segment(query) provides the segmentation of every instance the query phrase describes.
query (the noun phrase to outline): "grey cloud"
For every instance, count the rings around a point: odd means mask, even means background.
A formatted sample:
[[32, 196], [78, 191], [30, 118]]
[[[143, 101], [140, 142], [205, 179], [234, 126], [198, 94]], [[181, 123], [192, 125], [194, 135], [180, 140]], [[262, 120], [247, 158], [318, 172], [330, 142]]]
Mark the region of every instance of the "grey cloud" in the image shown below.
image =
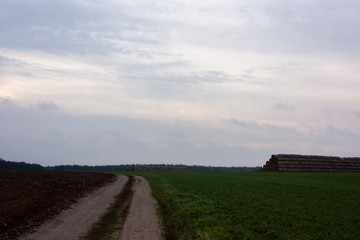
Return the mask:
[[[282, 0], [272, 1], [265, 3], [258, 1], [247, 3], [240, 2], [231, 4], [231, 8], [223, 8], [237, 16], [231, 24], [223, 24], [219, 15], [213, 15], [213, 21], [197, 27], [184, 31], [187, 22], [185, 18], [189, 13], [189, 6], [185, 7], [182, 3], [171, 2], [149, 3], [141, 1], [136, 3], [85, 1], [1, 1], [0, 6], [1, 11], [0, 18], [0, 44], [4, 47], [22, 49], [37, 49], [62, 54], [72, 53], [79, 54], [111, 54], [115, 52], [122, 54], [128, 54], [134, 52], [141, 57], [150, 58], [156, 53], [151, 48], [172, 40], [176, 42], [185, 42], [219, 48], [241, 49], [264, 52], [283, 51], [312, 53], [316, 52], [333, 51], [351, 54], [359, 53], [360, 49], [358, 45], [360, 38], [360, 33], [353, 30], [358, 28], [360, 4], [354, 1], [344, 1], [340, 4], [336, 1], [327, 1], [323, 0], [314, 2], [295, 1], [289, 2]], [[196, 12], [210, 14], [219, 10], [215, 8], [199, 7]], [[154, 17], [163, 13], [169, 14], [174, 12], [178, 13], [174, 17], [163, 19]], [[180, 36], [176, 39], [171, 39], [170, 32], [178, 32]], [[238, 21], [242, 24], [234, 29]], [[148, 50], [143, 50], [146, 45], [150, 46]], [[215, 27], [213, 22], [220, 22]], [[229, 13], [223, 12], [223, 16]]]
[[323, 0], [314, 2], [298, 1], [293, 2], [281, 1], [272, 1], [266, 6], [266, 11], [272, 19], [276, 21], [276, 28], [270, 29], [283, 39], [276, 39], [286, 47], [291, 48], [296, 51], [317, 52], [325, 50], [345, 52], [349, 54], [359, 53], [360, 49], [356, 44], [360, 39], [360, 33], [353, 30], [358, 28], [360, 18], [358, 13], [360, 10], [360, 6], [359, 2], [353, 1], [328, 1]]
[[334, 106], [332, 103], [332, 105], [328, 105], [323, 107], [322, 111], [328, 118], [332, 118], [338, 116], [347, 116], [348, 114], [347, 110], [346, 110], [343, 108], [338, 106]]
[[232, 119], [228, 121], [230, 122], [230, 123], [239, 127], [246, 128], [251, 128], [255, 129], [260, 130], [262, 129], [259, 124], [258, 124], [255, 122], [251, 122], [243, 121], [235, 119]]
[[13, 103], [13, 102], [10, 98], [6, 98], [0, 97], [0, 105], [12, 105]]
[[332, 125], [327, 125], [322, 128], [317, 128], [313, 130], [312, 134], [308, 136], [308, 143], [311, 143], [313, 147], [319, 149], [320, 152], [316, 154], [344, 156], [351, 156], [355, 155], [355, 156], [359, 154], [357, 150], [360, 137], [358, 134], [352, 132], [348, 129]]
[[[359, 54], [360, 50], [358, 43], [360, 40], [360, 32], [353, 30], [359, 28], [360, 16], [359, 18], [360, 4], [356, 1], [328, 1], [324, 0], [314, 1], [295, 1], [275, 0], [273, 1], [252, 1], [250, 2], [238, 1], [229, 13], [236, 14], [237, 18], [234, 22], [242, 23], [235, 30], [232, 24], [215, 27], [210, 31], [203, 31], [207, 39], [212, 39], [207, 44], [214, 47], [235, 49], [246, 51], [257, 52], [263, 54], [295, 54], [295, 53], [308, 55], [332, 53], [356, 56]], [[204, 41], [201, 37], [199, 42]]]
[[8, 64], [11, 60], [10, 59], [0, 55], [0, 66], [3, 65]]
[[253, 131], [263, 131], [274, 134], [300, 134], [297, 130], [297, 129], [291, 127], [274, 125], [270, 124], [261, 124], [256, 121], [243, 121], [235, 119], [232, 119], [228, 121], [230, 122], [230, 123], [239, 127]]
[[280, 110], [291, 111], [296, 111], [296, 110], [293, 106], [279, 102], [280, 103], [276, 103], [274, 106], [274, 109]]
[[59, 105], [58, 105], [55, 103], [50, 101], [48, 102], [44, 101], [46, 102], [42, 102], [38, 103], [37, 107], [41, 110], [50, 111], [58, 110], [60, 109]]
[[2, 47], [19, 49], [32, 49], [61, 54], [112, 54], [118, 50], [121, 51], [112, 41], [121, 39], [126, 41], [137, 42], [142, 41], [143, 44], [150, 44], [155, 41], [137, 34], [147, 28], [137, 28], [139, 24], [143, 26], [149, 25], [149, 21], [147, 21], [132, 17], [125, 13], [121, 7], [108, 2], [58, 1], [1, 1], [0, 7], [3, 11], [0, 20], [0, 44]]
[[[129, 72], [119, 73], [122, 82], [127, 81], [128, 85], [124, 86], [127, 92], [131, 92], [135, 96], [139, 95], [148, 97], [152, 99], [196, 99], [200, 96], [209, 95], [215, 93], [210, 93], [205, 90], [200, 92], [198, 90], [194, 90], [197, 84], [206, 83], [218, 83], [234, 81], [243, 81], [235, 76], [232, 76], [220, 71], [210, 71], [188, 72], [185, 71], [180, 73], [172, 72], [173, 66], [169, 66], [165, 65], [163, 69], [159, 71], [157, 65], [153, 66], [153, 71], [151, 65], [147, 67], [145, 71], [141, 71], [141, 67], [137, 70], [136, 64], [129, 75]], [[135, 82], [139, 87], [138, 89], [133, 87]], [[186, 67], [186, 63], [178, 63], [180, 65], [184, 64]]]
[[332, 125], [328, 125], [326, 128], [326, 133], [331, 136], [338, 137], [347, 137], [351, 138], [356, 137], [356, 135], [345, 129], [339, 128]]
[[[239, 104], [240, 108], [259, 107], [284, 79], [290, 82], [280, 86], [284, 91], [304, 80], [310, 85], [303, 84], [305, 91], [313, 86], [310, 82], [320, 75], [325, 80], [332, 72], [328, 67], [340, 60], [338, 74], [347, 75], [340, 69], [356, 69], [351, 65], [358, 57], [360, 50], [359, 14], [360, 3], [353, 1], [286, 1], [282, 0], [266, 1], [235, 1], [229, 5], [240, 6], [234, 9], [224, 5], [224, 10], [208, 6], [187, 5], [183, 2], [115, 1], [5, 0], [0, 2], [0, 48], [12, 48], [30, 58], [33, 51], [42, 58], [54, 54], [65, 54], [79, 62], [90, 63], [107, 72], [86, 70], [46, 69], [40, 64], [24, 66], [22, 62], [0, 56], [0, 71], [5, 71], [7, 78], [0, 78], [1, 86], [11, 81], [17, 81], [5, 86], [12, 95], [23, 94], [14, 98], [34, 101], [52, 99], [60, 103], [64, 93], [80, 91], [86, 105], [97, 100], [111, 104], [119, 103], [121, 98], [129, 102], [129, 106], [144, 107], [138, 102], [145, 101], [158, 104], [180, 104], [186, 107], [194, 98], [199, 105], [206, 105], [195, 118], [212, 116], [201, 111], [211, 111], [209, 99], [222, 101], [220, 106]], [[68, 114], [54, 102], [41, 102], [29, 109], [16, 107], [10, 99], [2, 98], [0, 102], [0, 152], [23, 160], [63, 162], [90, 163], [126, 161], [131, 162], [151, 161], [199, 163], [215, 162], [220, 158], [232, 163], [242, 158], [258, 161], [266, 154], [288, 150], [334, 152], [338, 149], [357, 149], [358, 136], [339, 123], [312, 130], [310, 134], [285, 125], [265, 124], [268, 115], [279, 109], [284, 114], [296, 111], [295, 103], [277, 102], [270, 113], [265, 108], [259, 121], [226, 120], [225, 125], [237, 126], [234, 132], [219, 129], [211, 130], [197, 126], [166, 126], [161, 122], [120, 117]], [[235, 55], [244, 61], [249, 55], [249, 62], [236, 62], [230, 66], [215, 66], [213, 71], [206, 71], [206, 60], [221, 63], [221, 59], [203, 59], [210, 56], [215, 57], [219, 51], [221, 56], [227, 53], [237, 61]], [[51, 91], [42, 92], [45, 96], [33, 96], [45, 86], [50, 86], [47, 81], [55, 81], [65, 88], [73, 81], [88, 89], [63, 89], [50, 98]], [[231, 90], [224, 83], [219, 91], [201, 88], [206, 83], [220, 84], [231, 81], [244, 83]], [[120, 89], [117, 101], [101, 99], [113, 85], [115, 90]], [[301, 60], [320, 62], [313, 68], [302, 69]], [[327, 62], [328, 54], [351, 54], [350, 58], [335, 57]], [[342, 112], [330, 107], [327, 116], [339, 117]], [[275, 62], [260, 58], [269, 53], [277, 53], [271, 57]], [[210, 139], [221, 139], [229, 144], [214, 144]], [[299, 88], [300, 99], [305, 99], [308, 94]], [[343, 84], [350, 88], [356, 85], [348, 80]], [[198, 139], [199, 146], [211, 146], [198, 148], [192, 138]], [[266, 146], [261, 148], [243, 147], [249, 145]], [[349, 109], [347, 103], [338, 103], [345, 109]], [[237, 76], [218, 69], [228, 69]], [[21, 86], [30, 86], [29, 91], [23, 90]], [[314, 60], [313, 54], [322, 55]], [[258, 84], [248, 88], [247, 84]], [[227, 6], [228, 1], [219, 3]], [[238, 113], [229, 112], [231, 117]]]
[[[344, 151], [340, 152], [341, 146], [345, 145], [351, 148], [355, 148], [360, 136], [350, 135], [346, 129], [341, 129], [335, 126], [329, 126], [325, 129], [319, 130], [313, 135], [304, 134], [290, 127], [259, 123], [255, 121], [243, 121], [235, 119], [227, 120], [227, 122], [238, 127], [239, 131], [222, 130], [217, 128], [211, 128], [184, 122], [170, 123], [166, 124], [162, 122], [140, 119], [101, 115], [91, 115], [69, 114], [62, 110], [54, 111], [44, 111], [37, 109], [27, 109], [12, 105], [6, 105], [0, 104], [0, 149], [1, 157], [10, 160], [34, 162], [45, 165], [68, 164], [112, 164], [135, 163], [173, 163], [233, 166], [258, 166], [263, 164], [272, 153], [304, 153], [344, 155]], [[306, 148], [299, 146], [306, 145]], [[329, 151], [329, 147], [334, 149]]]
[[340, 137], [344, 138], [355, 139], [360, 137], [346, 129], [331, 125], [328, 125], [323, 128], [313, 128], [307, 127], [311, 130], [311, 134], [297, 130], [297, 128], [278, 125], [268, 124], [262, 124], [255, 121], [243, 121], [235, 119], [232, 119], [228, 122], [243, 129], [251, 131], [253, 134], [263, 132], [260, 138], [268, 138], [270, 134], [270, 136], [282, 136], [283, 140], [293, 142], [294, 144], [298, 141], [303, 141], [326, 142], [326, 139], [332, 139], [333, 142], [338, 142], [339, 139], [336, 139], [336, 137]]
[[197, 147], [191, 138], [195, 137], [200, 141], [205, 135], [208, 140], [214, 132], [198, 126], [184, 124], [166, 124], [155, 121], [100, 115], [72, 115], [61, 111], [53, 112], [46, 112], [34, 109], [26, 109], [15, 106], [5, 108], [0, 106], [0, 117], [1, 121], [0, 130], [0, 149], [1, 157], [9, 160], [35, 162], [45, 165], [68, 164], [112, 164], [135, 163], [174, 163], [233, 166], [253, 166], [260, 165], [263, 161], [263, 155], [267, 155], [269, 150], [255, 150], [245, 147], [235, 147], [210, 144], [208, 148]]
[[157, 64], [144, 67], [145, 71], [139, 73], [140, 69], [143, 69], [142, 66], [133, 65], [133, 71], [138, 70], [132, 74], [124, 75], [125, 76], [132, 81], [135, 80], [142, 82], [145, 85], [149, 85], [152, 87], [156, 88], [156, 86], [164, 86], [166, 85], [179, 87], [180, 85], [185, 86], [188, 84], [194, 84], [203, 82], [212, 83], [217, 83], [233, 81], [243, 81], [235, 76], [228, 75], [227, 73], [220, 71], [208, 71], [188, 72], [176, 73], [172, 72], [173, 66], [179, 66], [183, 67], [187, 65], [187, 62], [176, 62], [175, 65], [169, 65], [165, 64], [161, 70], [159, 68], [163, 64], [157, 65]]
[[[185, 61], [166, 61], [168, 62], [148, 63], [141, 63], [123, 64], [117, 68], [120, 74], [124, 73], [132, 73], [134, 74], [139, 72], [143, 72], [150, 75], [151, 74], [156, 74], [156, 73], [161, 71], [165, 71], [169, 69], [175, 69], [178, 67], [185, 67], [189, 65], [189, 62]], [[129, 75], [132, 76], [134, 75]]]
[[63, 112], [50, 113], [28, 109], [24, 109], [14, 106], [15, 107], [0, 110], [1, 122], [0, 151], [3, 156], [8, 156], [8, 159], [35, 162], [39, 162], [46, 165], [63, 164], [115, 164], [139, 162], [148, 158], [152, 149], [138, 139], [142, 129], [152, 129], [150, 124], [147, 122], [108, 116], [83, 116], [69, 115]]
[[347, 129], [332, 125], [329, 125], [319, 128], [308, 127], [311, 132], [305, 131], [300, 131], [294, 128], [289, 127], [275, 126], [267, 124], [260, 124], [255, 121], [242, 121], [233, 119], [228, 122], [239, 127], [241, 131], [233, 133], [242, 136], [242, 141], [248, 144], [270, 146], [266, 148], [268, 152], [276, 153], [292, 153], [321, 155], [352, 156], [358, 154], [358, 143], [360, 140], [360, 136]]
[[19, 66], [23, 66], [24, 63], [21, 61], [14, 59], [6, 57], [0, 55], [0, 68], [3, 67], [10, 66], [8, 65]]
[[[5, 72], [8, 70], [8, 67], [13, 67], [17, 68], [16, 74], [21, 76], [28, 77], [34, 76], [36, 75], [35, 73], [30, 71], [24, 70], [29, 64], [19, 60], [6, 57], [0, 55], [0, 73]], [[0, 83], [6, 79], [2, 78], [0, 79]]]
[[204, 72], [192, 72], [185, 75], [169, 75], [165, 77], [153, 77], [147, 76], [145, 80], [150, 80], [162, 82], [176, 83], [180, 84], [189, 83], [210, 82], [210, 83], [219, 82], [231, 81], [231, 77], [225, 73], [224, 72], [216, 71], [206, 71]]

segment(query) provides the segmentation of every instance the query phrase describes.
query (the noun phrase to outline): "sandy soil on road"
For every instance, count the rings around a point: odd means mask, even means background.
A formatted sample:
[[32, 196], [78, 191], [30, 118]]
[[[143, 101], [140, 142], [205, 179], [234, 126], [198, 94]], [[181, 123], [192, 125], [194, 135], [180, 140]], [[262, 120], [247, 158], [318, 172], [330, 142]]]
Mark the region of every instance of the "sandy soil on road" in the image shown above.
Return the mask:
[[120, 174], [115, 182], [94, 191], [84, 198], [82, 199], [69, 209], [64, 211], [52, 220], [42, 225], [33, 233], [25, 235], [19, 238], [21, 240], [68, 240], [78, 239], [89, 230], [94, 223], [98, 221], [99, 217], [103, 214], [113, 201], [115, 196], [122, 190], [127, 181], [127, 177]]
[[135, 182], [133, 188], [134, 194], [130, 206], [128, 214], [120, 235], [120, 240], [161, 240], [161, 232], [160, 228], [159, 221], [156, 214], [156, 200], [152, 197], [151, 193], [151, 189], [148, 182], [145, 178], [139, 176], [135, 176]]

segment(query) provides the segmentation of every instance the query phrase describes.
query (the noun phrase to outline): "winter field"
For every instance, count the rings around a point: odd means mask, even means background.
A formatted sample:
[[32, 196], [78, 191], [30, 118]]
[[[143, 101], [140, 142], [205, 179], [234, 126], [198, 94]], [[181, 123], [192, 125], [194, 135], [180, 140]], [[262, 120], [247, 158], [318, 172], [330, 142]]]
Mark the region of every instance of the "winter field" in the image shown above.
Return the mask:
[[360, 173], [192, 173], [188, 173], [142, 173], [151, 183], [154, 196], [158, 199], [166, 233], [168, 239], [320, 239], [360, 239]]

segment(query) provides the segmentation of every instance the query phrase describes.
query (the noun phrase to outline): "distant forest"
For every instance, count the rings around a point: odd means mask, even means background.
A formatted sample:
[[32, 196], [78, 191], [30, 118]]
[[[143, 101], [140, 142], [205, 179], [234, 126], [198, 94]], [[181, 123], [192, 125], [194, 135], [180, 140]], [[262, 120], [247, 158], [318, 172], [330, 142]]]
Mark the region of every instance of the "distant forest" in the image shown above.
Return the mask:
[[129, 172], [134, 170], [136, 166], [143, 166], [158, 167], [166, 169], [167, 168], [178, 168], [176, 167], [187, 168], [191, 172], [250, 172], [257, 171], [262, 167], [224, 167], [204, 166], [192, 165], [192, 166], [177, 164], [172, 165], [170, 164], [151, 164], [139, 165], [131, 164], [109, 165], [94, 166], [80, 165], [65, 165], [51, 166], [45, 167], [38, 164], [32, 164], [24, 162], [20, 162], [8, 161], [0, 158], [0, 170], [42, 170], [65, 171], [118, 171]]

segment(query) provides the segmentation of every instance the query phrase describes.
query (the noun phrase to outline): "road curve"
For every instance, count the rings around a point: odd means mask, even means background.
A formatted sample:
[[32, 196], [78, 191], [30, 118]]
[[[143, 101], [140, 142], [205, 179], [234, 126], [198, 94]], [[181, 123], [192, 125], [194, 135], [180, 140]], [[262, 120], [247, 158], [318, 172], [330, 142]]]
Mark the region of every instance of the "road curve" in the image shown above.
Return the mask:
[[119, 174], [116, 181], [97, 190], [91, 193], [87, 196], [81, 199], [73, 206], [69, 209], [62, 212], [58, 216], [42, 225], [32, 233], [23, 236], [18, 239], [22, 240], [73, 240], [78, 239], [86, 233], [90, 229], [92, 225], [98, 221], [100, 217], [112, 203], [116, 195], [120, 193], [127, 181], [128, 177]]

